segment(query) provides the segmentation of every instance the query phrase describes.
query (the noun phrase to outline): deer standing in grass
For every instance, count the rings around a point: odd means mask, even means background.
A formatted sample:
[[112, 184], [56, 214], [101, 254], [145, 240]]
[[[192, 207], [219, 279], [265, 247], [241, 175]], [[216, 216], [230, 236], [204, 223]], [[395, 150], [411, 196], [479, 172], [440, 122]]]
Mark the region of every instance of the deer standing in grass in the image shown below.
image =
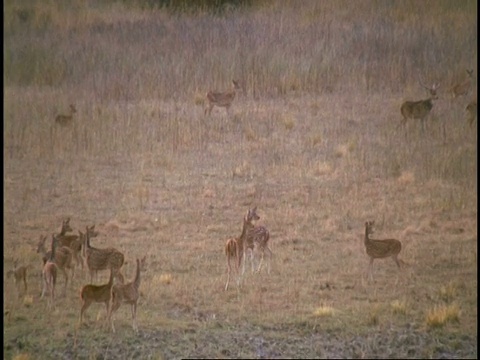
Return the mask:
[[403, 103], [400, 110], [403, 117], [403, 119], [400, 125], [406, 126], [407, 119], [420, 119], [422, 124], [422, 133], [425, 129], [425, 123], [426, 119], [433, 107], [432, 100], [438, 99], [437, 92], [439, 85], [437, 84], [433, 84], [432, 87], [427, 87], [421, 83], [421, 85], [429, 91], [430, 95], [428, 99], [417, 101], [407, 101]]
[[61, 126], [67, 126], [71, 124], [73, 117], [73, 116], [77, 111], [74, 105], [72, 103], [69, 107], [69, 113], [68, 115], [60, 114], [56, 116], [55, 120], [55, 124], [57, 124]]
[[[62, 222], [61, 232], [57, 236], [60, 246], [65, 246], [71, 249], [73, 257], [77, 265], [80, 265], [84, 270], [84, 261], [82, 257], [82, 248], [84, 240], [81, 236], [73, 234], [67, 234], [67, 232], [73, 231], [70, 225], [70, 218], [68, 218]], [[95, 224], [90, 227], [86, 226], [91, 238], [92, 237], [97, 237], [98, 233], [95, 229]]]
[[373, 266], [374, 259], [378, 259], [391, 257], [395, 262], [399, 268], [405, 263], [397, 257], [402, 249], [402, 245], [400, 241], [396, 239], [386, 239], [380, 240], [374, 239], [370, 239], [370, 235], [374, 233], [374, 221], [367, 221], [365, 224], [365, 235], [364, 242], [367, 254], [370, 259], [369, 268], [369, 272], [370, 278], [374, 279], [372, 274]]
[[47, 292], [49, 297], [48, 302], [48, 308], [53, 308], [55, 304], [55, 290], [57, 274], [57, 266], [55, 261], [56, 251], [56, 244], [54, 235], [52, 235], [52, 239], [50, 256], [46, 262], [43, 268], [42, 273], [43, 287], [41, 297], [42, 299]]
[[131, 282], [123, 285], [119, 284], [113, 285], [109, 318], [111, 323], [112, 331], [115, 332], [113, 317], [113, 313], [118, 310], [122, 303], [131, 304], [132, 322], [133, 331], [138, 332], [137, 316], [136, 316], [138, 300], [140, 296], [139, 288], [141, 279], [140, 273], [146, 269], [146, 255], [141, 260], [137, 258], [135, 263], [137, 264], [135, 277]]
[[467, 69], [466, 71], [468, 75], [467, 79], [460, 83], [459, 83], [452, 87], [452, 93], [454, 98], [456, 98], [460, 96], [463, 96], [468, 94], [472, 86], [473, 82], [473, 70], [474, 69], [470, 70]]
[[477, 116], [477, 100], [476, 98], [470, 102], [466, 107], [465, 109], [467, 113], [467, 120], [471, 128], [473, 125], [474, 121]]
[[113, 272], [114, 276], [123, 284], [124, 282], [124, 278], [120, 271], [120, 270], [124, 263], [124, 254], [114, 248], [108, 248], [102, 249], [96, 248], [90, 245], [90, 235], [87, 227], [86, 235], [84, 234], [85, 241], [84, 246], [84, 253], [85, 261], [90, 272], [91, 282], [93, 282], [93, 276], [99, 271], [109, 269]]
[[[12, 277], [13, 275], [14, 282], [18, 292], [19, 290], [19, 285], [20, 285], [22, 281], [24, 285], [24, 293], [26, 294], [28, 289], [27, 282], [27, 271], [30, 266], [31, 265], [23, 266], [18, 266], [18, 259], [15, 259], [13, 269], [8, 271], [7, 274], [7, 278]], [[19, 293], [19, 298], [20, 296], [20, 291]]]
[[235, 80], [232, 80], [233, 88], [232, 90], [223, 92], [209, 91], [206, 95], [207, 106], [205, 109], [205, 115], [208, 113], [209, 116], [214, 106], [221, 107], [225, 107], [228, 115], [229, 109], [236, 95], [236, 92], [242, 90], [242, 88], [239, 82]]
[[[252, 272], [254, 272], [254, 253], [261, 251], [261, 259], [256, 272], [260, 271], [264, 260], [265, 252], [267, 251], [270, 259], [273, 254], [271, 250], [268, 246], [269, 232], [264, 226], [255, 226], [253, 222], [259, 220], [260, 218], [256, 213], [256, 207], [248, 210], [244, 218], [242, 232], [239, 238], [232, 238], [227, 240], [225, 247], [225, 251], [227, 259], [227, 281], [225, 286], [225, 290], [228, 290], [231, 271], [231, 261], [235, 259], [235, 269], [238, 274], [242, 259], [243, 257], [243, 266], [242, 275], [245, 274], [247, 251], [250, 251], [250, 259], [252, 267]], [[270, 272], [270, 260], [268, 266], [268, 272]]]
[[64, 297], [66, 293], [69, 278], [67, 270], [70, 270], [72, 274], [72, 278], [73, 280], [74, 272], [73, 255], [71, 249], [67, 247], [63, 246], [59, 246], [58, 241], [55, 235], [52, 235], [52, 241], [55, 245], [56, 252], [54, 257], [52, 256], [53, 252], [53, 245], [51, 250], [47, 252], [45, 246], [46, 236], [40, 236], [40, 240], [37, 247], [37, 253], [42, 254], [42, 258], [44, 266], [49, 261], [53, 262], [57, 265], [58, 270], [62, 272], [65, 278]]
[[114, 275], [113, 270], [111, 270], [109, 280], [107, 284], [101, 285], [96, 285], [90, 284], [83, 286], [80, 293], [80, 297], [82, 301], [82, 308], [81, 306], [79, 325], [82, 324], [84, 312], [87, 310], [92, 303], [104, 303], [106, 307], [107, 315], [106, 319], [108, 320], [110, 312], [111, 296], [112, 295], [113, 279]]

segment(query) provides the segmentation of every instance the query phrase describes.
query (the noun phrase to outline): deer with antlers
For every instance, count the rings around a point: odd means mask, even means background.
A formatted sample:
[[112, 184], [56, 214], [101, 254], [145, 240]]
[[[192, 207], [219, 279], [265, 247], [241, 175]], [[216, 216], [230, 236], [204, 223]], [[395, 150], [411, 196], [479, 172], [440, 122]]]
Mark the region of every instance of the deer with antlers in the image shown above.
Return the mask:
[[420, 119], [422, 124], [422, 133], [425, 129], [425, 121], [433, 107], [432, 101], [438, 99], [437, 92], [439, 85], [434, 83], [431, 88], [426, 86], [421, 82], [419, 83], [430, 92], [430, 96], [428, 99], [416, 101], [407, 101], [403, 103], [400, 110], [403, 117], [403, 119], [400, 125], [406, 126], [407, 119]]
[[[250, 259], [253, 273], [255, 271], [254, 262], [254, 254], [257, 252], [261, 252], [261, 259], [256, 271], [260, 271], [264, 260], [265, 252], [268, 252], [270, 258], [273, 254], [268, 245], [269, 237], [269, 231], [263, 226], [257, 226], [253, 223], [261, 218], [256, 214], [256, 206], [252, 209], [249, 209], [243, 220], [243, 226], [241, 235], [237, 238], [231, 238], [226, 241], [225, 250], [227, 261], [227, 281], [225, 286], [225, 290], [228, 290], [230, 279], [231, 270], [232, 270], [231, 262], [234, 261], [235, 270], [238, 274], [243, 257], [243, 266], [242, 275], [245, 273], [247, 252], [250, 252]], [[270, 260], [268, 266], [268, 272], [270, 272]]]

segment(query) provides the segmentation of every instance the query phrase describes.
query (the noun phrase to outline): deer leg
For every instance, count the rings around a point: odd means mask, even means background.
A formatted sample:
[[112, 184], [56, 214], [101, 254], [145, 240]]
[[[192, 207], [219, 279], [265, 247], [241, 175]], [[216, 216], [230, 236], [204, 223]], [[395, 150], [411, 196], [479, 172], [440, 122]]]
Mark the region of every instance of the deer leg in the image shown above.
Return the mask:
[[225, 291], [229, 290], [228, 289], [230, 278], [230, 276], [231, 268], [229, 255], [227, 253], [227, 281], [225, 287]]
[[132, 318], [132, 325], [135, 332], [138, 332], [138, 328], [136, 320], [136, 302], [135, 302], [131, 304]]
[[373, 280], [373, 266], [374, 258], [372, 257], [370, 258], [369, 267], [369, 272], [368, 270], [370, 280]]

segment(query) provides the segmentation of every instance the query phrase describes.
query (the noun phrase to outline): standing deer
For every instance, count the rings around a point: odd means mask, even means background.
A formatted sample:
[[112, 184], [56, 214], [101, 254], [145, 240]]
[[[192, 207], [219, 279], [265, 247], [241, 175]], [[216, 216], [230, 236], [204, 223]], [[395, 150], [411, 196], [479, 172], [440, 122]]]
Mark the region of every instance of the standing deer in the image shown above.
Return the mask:
[[386, 258], [391, 257], [395, 262], [399, 268], [405, 263], [398, 258], [402, 245], [400, 241], [396, 239], [384, 239], [382, 240], [370, 239], [370, 235], [374, 233], [374, 221], [367, 221], [365, 224], [365, 235], [364, 242], [367, 254], [370, 258], [369, 269], [369, 276], [373, 279], [372, 271], [374, 259]]
[[74, 105], [72, 103], [69, 107], [69, 114], [67, 115], [60, 114], [56, 116], [55, 121], [55, 123], [61, 126], [67, 126], [72, 122], [73, 116], [77, 111]]
[[[13, 276], [15, 285], [17, 289], [18, 292], [19, 290], [19, 286], [23, 281], [24, 287], [24, 291], [26, 295], [28, 289], [27, 282], [27, 271], [30, 266], [31, 265], [23, 266], [18, 266], [18, 259], [15, 259], [13, 269], [8, 271], [7, 274], [7, 278]], [[19, 298], [20, 296], [20, 291], [19, 293]]]
[[141, 279], [140, 274], [141, 271], [145, 271], [146, 267], [146, 255], [141, 260], [137, 258], [136, 261], [137, 266], [136, 270], [136, 274], [134, 278], [130, 283], [123, 285], [119, 284], [115, 285], [112, 289], [112, 293], [110, 311], [109, 317], [111, 323], [112, 331], [115, 332], [113, 317], [113, 313], [118, 310], [122, 303], [125, 303], [131, 305], [132, 321], [133, 331], [138, 332], [137, 318], [136, 315], [138, 300], [140, 296], [139, 288]]
[[54, 235], [52, 235], [52, 239], [50, 256], [46, 262], [43, 268], [42, 273], [43, 287], [41, 297], [42, 299], [48, 291], [49, 297], [47, 306], [51, 309], [55, 306], [55, 290], [57, 274], [57, 266], [55, 262], [56, 250], [56, 244]]
[[93, 275], [99, 271], [109, 269], [113, 272], [114, 276], [123, 284], [124, 282], [124, 278], [120, 271], [120, 270], [124, 263], [124, 254], [114, 248], [108, 248], [102, 249], [96, 248], [90, 245], [90, 235], [87, 227], [86, 234], [83, 235], [85, 239], [84, 250], [85, 261], [90, 272], [91, 283], [93, 280]]
[[471, 128], [473, 125], [474, 121], [477, 116], [477, 100], [476, 98], [470, 102], [466, 107], [465, 109], [467, 113], [467, 119], [470, 126]]
[[[250, 251], [250, 259], [253, 273], [254, 270], [254, 253], [260, 251], [261, 253], [261, 260], [256, 271], [259, 272], [263, 263], [265, 251], [268, 251], [270, 258], [273, 254], [268, 246], [269, 232], [264, 226], [256, 226], [252, 223], [260, 218], [256, 213], [256, 207], [248, 210], [246, 215], [244, 218], [242, 232], [239, 238], [232, 238], [227, 240], [225, 247], [225, 251], [227, 259], [227, 281], [225, 286], [225, 290], [228, 290], [231, 271], [231, 261], [235, 259], [235, 269], [238, 273], [241, 263], [242, 257], [244, 261], [242, 275], [245, 273], [247, 252]], [[268, 268], [268, 272], [270, 272], [270, 262], [269, 260]]]
[[[48, 261], [54, 262], [59, 270], [64, 274], [65, 280], [64, 295], [66, 295], [66, 291], [67, 289], [69, 276], [67, 270], [71, 270], [73, 280], [74, 272], [73, 255], [71, 249], [67, 247], [63, 246], [59, 246], [58, 241], [53, 233], [52, 238], [52, 250], [47, 252], [45, 246], [46, 236], [42, 237], [41, 235], [37, 248], [37, 253], [42, 254], [42, 258], [44, 266], [46, 265]], [[53, 251], [54, 246], [56, 250], [54, 256], [52, 255]]]
[[111, 298], [113, 283], [113, 276], [114, 278], [113, 270], [111, 270], [109, 280], [107, 284], [101, 285], [96, 285], [90, 284], [83, 286], [80, 293], [80, 297], [82, 301], [82, 308], [81, 306], [79, 325], [83, 324], [82, 323], [84, 313], [89, 307], [93, 303], [103, 303], [106, 305], [107, 315], [106, 319], [109, 319], [110, 310]]
[[459, 83], [452, 87], [452, 93], [454, 98], [456, 98], [460, 96], [463, 96], [468, 94], [472, 86], [473, 82], [473, 70], [474, 69], [470, 70], [467, 69], [466, 71], [468, 75], [467, 79], [460, 83]]
[[430, 96], [428, 99], [417, 101], [407, 101], [403, 103], [400, 110], [403, 118], [401, 125], [406, 126], [407, 119], [420, 119], [422, 123], [422, 133], [425, 129], [425, 121], [430, 112], [433, 107], [432, 100], [438, 99], [437, 92], [439, 85], [433, 84], [431, 88], [426, 86], [421, 83], [421, 85], [425, 88], [430, 91]]
[[225, 107], [228, 115], [229, 109], [236, 95], [236, 91], [241, 91], [242, 88], [239, 82], [235, 80], [232, 80], [233, 88], [232, 90], [223, 92], [209, 91], [206, 95], [207, 106], [205, 109], [205, 116], [208, 112], [209, 116], [214, 106], [221, 107]]

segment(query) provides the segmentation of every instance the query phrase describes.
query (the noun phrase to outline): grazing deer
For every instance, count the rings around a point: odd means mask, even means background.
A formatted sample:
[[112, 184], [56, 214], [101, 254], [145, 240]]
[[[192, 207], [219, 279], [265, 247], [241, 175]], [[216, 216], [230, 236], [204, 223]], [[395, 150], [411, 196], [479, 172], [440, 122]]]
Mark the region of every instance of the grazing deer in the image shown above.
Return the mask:
[[85, 241], [84, 246], [84, 253], [85, 261], [90, 272], [91, 282], [93, 282], [93, 275], [102, 270], [110, 269], [118, 280], [123, 284], [124, 282], [124, 278], [120, 271], [120, 270], [124, 263], [124, 254], [114, 248], [99, 249], [91, 246], [90, 243], [90, 235], [87, 227], [86, 235], [84, 234]]
[[55, 245], [56, 252], [54, 257], [52, 257], [53, 249], [47, 252], [45, 246], [45, 242], [48, 236], [40, 236], [40, 240], [37, 247], [37, 253], [42, 254], [42, 258], [44, 267], [48, 261], [54, 262], [59, 270], [62, 272], [65, 278], [65, 282], [64, 295], [66, 295], [66, 291], [67, 289], [69, 276], [68, 275], [67, 270], [71, 270], [73, 280], [74, 274], [74, 265], [72, 260], [73, 256], [71, 249], [67, 247], [63, 246], [59, 246], [58, 241], [53, 233], [52, 237], [52, 241]]
[[56, 244], [55, 239], [53, 234], [52, 239], [50, 256], [44, 265], [42, 272], [43, 287], [41, 297], [42, 299], [48, 291], [49, 296], [48, 309], [54, 307], [55, 303], [55, 290], [57, 274], [57, 266], [55, 262], [56, 250]]
[[475, 119], [477, 116], [477, 99], [474, 99], [467, 105], [465, 109], [467, 113], [467, 119], [470, 126], [471, 128], [473, 124]]
[[401, 109], [401, 114], [403, 115], [403, 119], [400, 125], [406, 126], [407, 119], [420, 119], [422, 123], [422, 132], [424, 132], [425, 126], [425, 120], [429, 114], [433, 106], [432, 100], [438, 99], [437, 92], [439, 85], [433, 84], [431, 88], [424, 85], [421, 82], [420, 84], [430, 92], [430, 96], [428, 99], [417, 101], [407, 101], [402, 104]]
[[369, 269], [369, 274], [372, 279], [373, 277], [372, 272], [374, 259], [376, 259], [392, 257], [395, 262], [399, 268], [405, 263], [401, 260], [397, 258], [401, 250], [402, 246], [401, 242], [396, 239], [388, 239], [380, 240], [370, 239], [370, 235], [374, 233], [374, 221], [367, 221], [365, 224], [365, 235], [364, 242], [366, 249], [367, 254], [370, 258]]
[[[266, 249], [271, 257], [273, 253], [268, 246], [269, 234], [268, 230], [263, 226], [255, 226], [252, 222], [261, 219], [256, 213], [256, 207], [248, 210], [246, 215], [244, 218], [242, 232], [239, 238], [234, 238], [227, 240], [225, 247], [225, 251], [227, 259], [227, 281], [225, 286], [225, 290], [228, 290], [229, 283], [230, 279], [231, 267], [230, 263], [232, 259], [236, 259], [236, 271], [238, 272], [241, 263], [242, 257], [244, 261], [242, 275], [244, 274], [246, 266], [246, 252], [250, 251], [250, 259], [252, 267], [252, 273], [254, 270], [254, 253], [260, 251], [261, 251], [261, 260], [256, 271], [259, 272], [263, 263], [264, 255]], [[270, 261], [268, 267], [268, 272], [270, 272]]]
[[[29, 269], [31, 265], [23, 266], [18, 266], [18, 259], [15, 259], [13, 269], [8, 271], [7, 274], [7, 278], [9, 278], [13, 276], [15, 285], [16, 285], [17, 291], [21, 282], [23, 282], [24, 286], [24, 291], [26, 295], [28, 289], [27, 282], [27, 273], [28, 267]], [[19, 293], [19, 298], [20, 296], [20, 291]]]
[[79, 325], [83, 324], [82, 323], [84, 313], [93, 302], [106, 304], [107, 316], [107, 321], [110, 313], [111, 293], [112, 295], [113, 279], [114, 275], [112, 269], [110, 272], [109, 283], [102, 285], [97, 285], [89, 284], [84, 286], [81, 290], [80, 297], [82, 301], [82, 308], [81, 306]]
[[115, 332], [115, 329], [113, 319], [113, 313], [118, 310], [122, 303], [131, 304], [132, 322], [133, 330], [138, 333], [138, 329], [136, 313], [138, 301], [140, 295], [139, 288], [141, 279], [140, 272], [145, 270], [146, 266], [146, 255], [140, 261], [137, 257], [136, 261], [137, 265], [135, 278], [130, 283], [123, 285], [118, 284], [113, 287], [112, 292], [110, 311], [109, 319], [111, 323], [112, 331]]
[[452, 93], [454, 98], [456, 98], [460, 96], [463, 96], [468, 94], [472, 86], [473, 82], [473, 70], [474, 69], [470, 70], [467, 69], [466, 71], [468, 75], [467, 79], [460, 83], [459, 83], [452, 87]]
[[221, 92], [209, 91], [206, 95], [207, 106], [205, 109], [205, 116], [208, 112], [209, 116], [214, 106], [221, 107], [225, 107], [228, 115], [229, 109], [236, 95], [236, 91], [241, 91], [242, 89], [241, 85], [240, 85], [239, 81], [232, 80], [233, 85], [233, 89], [229, 91]]
[[55, 123], [61, 126], [67, 126], [72, 122], [73, 116], [77, 111], [74, 105], [72, 103], [69, 107], [69, 111], [70, 111], [68, 115], [64, 115], [60, 114], [56, 116], [55, 121]]

